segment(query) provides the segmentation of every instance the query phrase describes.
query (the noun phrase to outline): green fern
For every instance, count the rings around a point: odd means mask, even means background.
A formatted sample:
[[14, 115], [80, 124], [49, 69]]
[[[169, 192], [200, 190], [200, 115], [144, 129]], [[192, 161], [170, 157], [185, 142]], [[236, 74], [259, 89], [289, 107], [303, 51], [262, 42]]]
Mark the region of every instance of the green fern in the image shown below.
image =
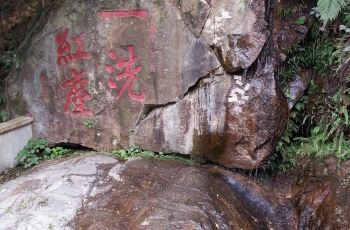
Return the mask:
[[323, 21], [323, 25], [325, 26], [328, 22], [333, 20], [336, 19], [341, 10], [348, 4], [349, 4], [349, 0], [318, 0], [317, 5], [317, 10], [319, 11], [321, 20]]

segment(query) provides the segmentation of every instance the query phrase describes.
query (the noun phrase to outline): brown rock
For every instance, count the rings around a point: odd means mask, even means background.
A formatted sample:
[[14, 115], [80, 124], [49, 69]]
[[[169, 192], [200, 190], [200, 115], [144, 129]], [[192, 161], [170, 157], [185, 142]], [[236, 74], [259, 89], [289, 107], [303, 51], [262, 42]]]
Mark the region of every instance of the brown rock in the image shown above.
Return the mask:
[[231, 1], [213, 0], [210, 2], [211, 10], [209, 16], [203, 29], [202, 35], [210, 46], [214, 47], [217, 55], [223, 67], [229, 72], [233, 72], [250, 67], [257, 58], [266, 42], [267, 38], [267, 24], [265, 20], [265, 2], [260, 0], [250, 2], [237, 0]]
[[348, 195], [350, 191], [350, 164], [344, 162], [340, 164], [332, 158], [325, 160], [311, 159], [307, 161], [302, 160], [296, 168], [289, 171], [288, 173], [279, 176], [269, 185], [272, 186], [281, 193], [288, 194], [290, 200], [294, 205], [293, 209], [297, 210], [297, 229], [350, 229], [350, 199]]
[[[266, 41], [265, 3], [259, 0], [245, 5], [242, 0], [208, 1], [199, 0], [183, 1], [168, 0], [164, 1], [116, 1], [93, 3], [89, 1], [65, 1], [53, 11], [41, 30], [33, 37], [18, 73], [13, 74], [10, 89], [13, 113], [20, 114], [25, 108], [35, 118], [34, 134], [55, 143], [73, 143], [99, 150], [109, 150], [117, 148], [126, 148], [134, 144], [150, 150], [191, 154], [214, 161], [226, 166], [249, 169], [259, 167], [271, 151], [275, 139], [284, 127], [284, 102], [279, 96], [270, 62], [258, 57]], [[227, 73], [240, 69], [246, 69], [239, 77]], [[270, 55], [265, 49], [261, 56]], [[24, 106], [16, 102], [24, 100]]]
[[[97, 149], [111, 149], [128, 145], [128, 136], [145, 110], [151, 107], [165, 104], [178, 100], [201, 78], [220, 66], [219, 62], [204, 41], [200, 38], [196, 38], [182, 19], [182, 12], [170, 1], [155, 2], [147, 1], [140, 4], [115, 1], [114, 5], [97, 5], [90, 2], [66, 1], [60, 8], [53, 12], [42, 30], [33, 40], [27, 55], [18, 74], [14, 74], [13, 81], [10, 91], [13, 101], [17, 96], [26, 102], [29, 113], [35, 117], [34, 130], [36, 135], [48, 138], [52, 142], [70, 142]], [[85, 123], [90, 123], [93, 128], [85, 127]], [[121, 75], [128, 72], [134, 75]], [[69, 18], [65, 12], [71, 12]]]
[[119, 162], [114, 158], [99, 154], [93, 155], [84, 156], [47, 163], [32, 170], [25, 175], [0, 186], [0, 220], [2, 229], [44, 229], [48, 228], [63, 229], [215, 229], [293, 229], [294, 221], [290, 218], [295, 214], [284, 207], [284, 201], [277, 198], [275, 193], [267, 190], [248, 178], [214, 167], [191, 167], [175, 161], [154, 161], [139, 159], [133, 159], [126, 162]]

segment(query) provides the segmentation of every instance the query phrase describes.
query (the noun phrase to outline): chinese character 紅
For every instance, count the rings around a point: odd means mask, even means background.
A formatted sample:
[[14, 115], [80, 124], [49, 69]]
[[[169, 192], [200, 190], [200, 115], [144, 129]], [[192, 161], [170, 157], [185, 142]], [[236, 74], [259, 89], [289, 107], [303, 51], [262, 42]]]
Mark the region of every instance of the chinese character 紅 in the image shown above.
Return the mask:
[[[116, 52], [112, 51], [109, 52], [109, 57], [117, 63], [115, 65], [111, 65], [105, 64], [105, 70], [108, 74], [112, 74], [116, 69], [123, 71], [115, 76], [117, 81], [125, 80], [118, 93], [116, 98], [120, 98], [125, 91], [128, 90], [128, 95], [132, 100], [141, 102], [145, 100], [145, 96], [144, 92], [138, 93], [134, 93], [134, 89], [137, 79], [136, 75], [141, 72], [142, 68], [141, 66], [134, 67], [136, 60], [135, 50], [133, 45], [129, 45], [128, 47], [129, 59], [126, 61], [119, 59]], [[117, 83], [112, 79], [108, 80], [108, 85], [110, 89], [117, 89]]]
[[56, 43], [57, 47], [57, 61], [58, 65], [66, 64], [73, 61], [85, 59], [91, 59], [92, 57], [91, 53], [87, 52], [84, 51], [83, 34], [80, 34], [70, 39], [73, 40], [76, 44], [77, 48], [76, 49], [76, 53], [72, 54], [71, 51], [71, 46], [69, 42], [68, 43], [68, 38], [69, 28], [65, 28], [65, 29], [57, 34], [55, 38]]
[[86, 71], [78, 72], [77, 70], [73, 69], [72, 68], [71, 73], [73, 78], [65, 81], [63, 82], [62, 86], [64, 89], [69, 88], [69, 91], [67, 95], [66, 100], [64, 107], [64, 111], [75, 115], [92, 115], [92, 111], [86, 109], [86, 102], [91, 99], [91, 96], [87, 90], [88, 80], [84, 76], [86, 75]]

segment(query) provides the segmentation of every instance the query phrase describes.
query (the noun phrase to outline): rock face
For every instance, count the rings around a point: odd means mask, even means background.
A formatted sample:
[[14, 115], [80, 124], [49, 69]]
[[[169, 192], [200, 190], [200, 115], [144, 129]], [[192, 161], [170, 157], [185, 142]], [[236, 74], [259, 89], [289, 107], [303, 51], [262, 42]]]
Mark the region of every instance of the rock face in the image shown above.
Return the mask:
[[280, 200], [268, 193], [263, 188], [246, 178], [217, 168], [203, 167], [191, 167], [175, 161], [154, 161], [135, 159], [122, 163], [114, 158], [103, 155], [87, 155], [72, 159], [53, 162], [35, 168], [26, 175], [9, 182], [0, 186], [0, 220], [2, 229], [151, 229], [292, 229], [293, 219], [289, 219], [293, 214], [286, 211]]
[[269, 154], [275, 139], [284, 127], [287, 104], [280, 98], [273, 74], [272, 60], [267, 60], [261, 52], [267, 41], [268, 28], [265, 19], [265, 2], [257, 0], [250, 3], [238, 0], [145, 1], [114, 1], [103, 2], [81, 1], [65, 1], [50, 12], [47, 22], [40, 22], [42, 28], [31, 40], [21, 66], [13, 76], [9, 92], [13, 102], [12, 110], [14, 114], [28, 113], [35, 118], [34, 135], [46, 138], [55, 143], [73, 143], [100, 150], [108, 150], [127, 147], [134, 144], [155, 151], [177, 152], [199, 156], [227, 166], [249, 169], [259, 167]]

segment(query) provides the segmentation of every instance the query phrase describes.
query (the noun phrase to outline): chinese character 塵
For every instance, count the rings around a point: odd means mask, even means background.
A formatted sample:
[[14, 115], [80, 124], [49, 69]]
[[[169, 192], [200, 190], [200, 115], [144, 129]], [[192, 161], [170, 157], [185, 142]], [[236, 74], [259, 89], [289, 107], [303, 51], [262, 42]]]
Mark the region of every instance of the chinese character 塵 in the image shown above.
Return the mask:
[[72, 68], [71, 73], [73, 78], [65, 81], [63, 82], [62, 86], [64, 89], [69, 88], [69, 91], [67, 95], [66, 100], [64, 107], [64, 111], [76, 115], [92, 115], [92, 111], [86, 109], [86, 107], [85, 103], [92, 98], [87, 89], [88, 80], [83, 76], [86, 75], [86, 71], [78, 72], [77, 70], [73, 69]]

